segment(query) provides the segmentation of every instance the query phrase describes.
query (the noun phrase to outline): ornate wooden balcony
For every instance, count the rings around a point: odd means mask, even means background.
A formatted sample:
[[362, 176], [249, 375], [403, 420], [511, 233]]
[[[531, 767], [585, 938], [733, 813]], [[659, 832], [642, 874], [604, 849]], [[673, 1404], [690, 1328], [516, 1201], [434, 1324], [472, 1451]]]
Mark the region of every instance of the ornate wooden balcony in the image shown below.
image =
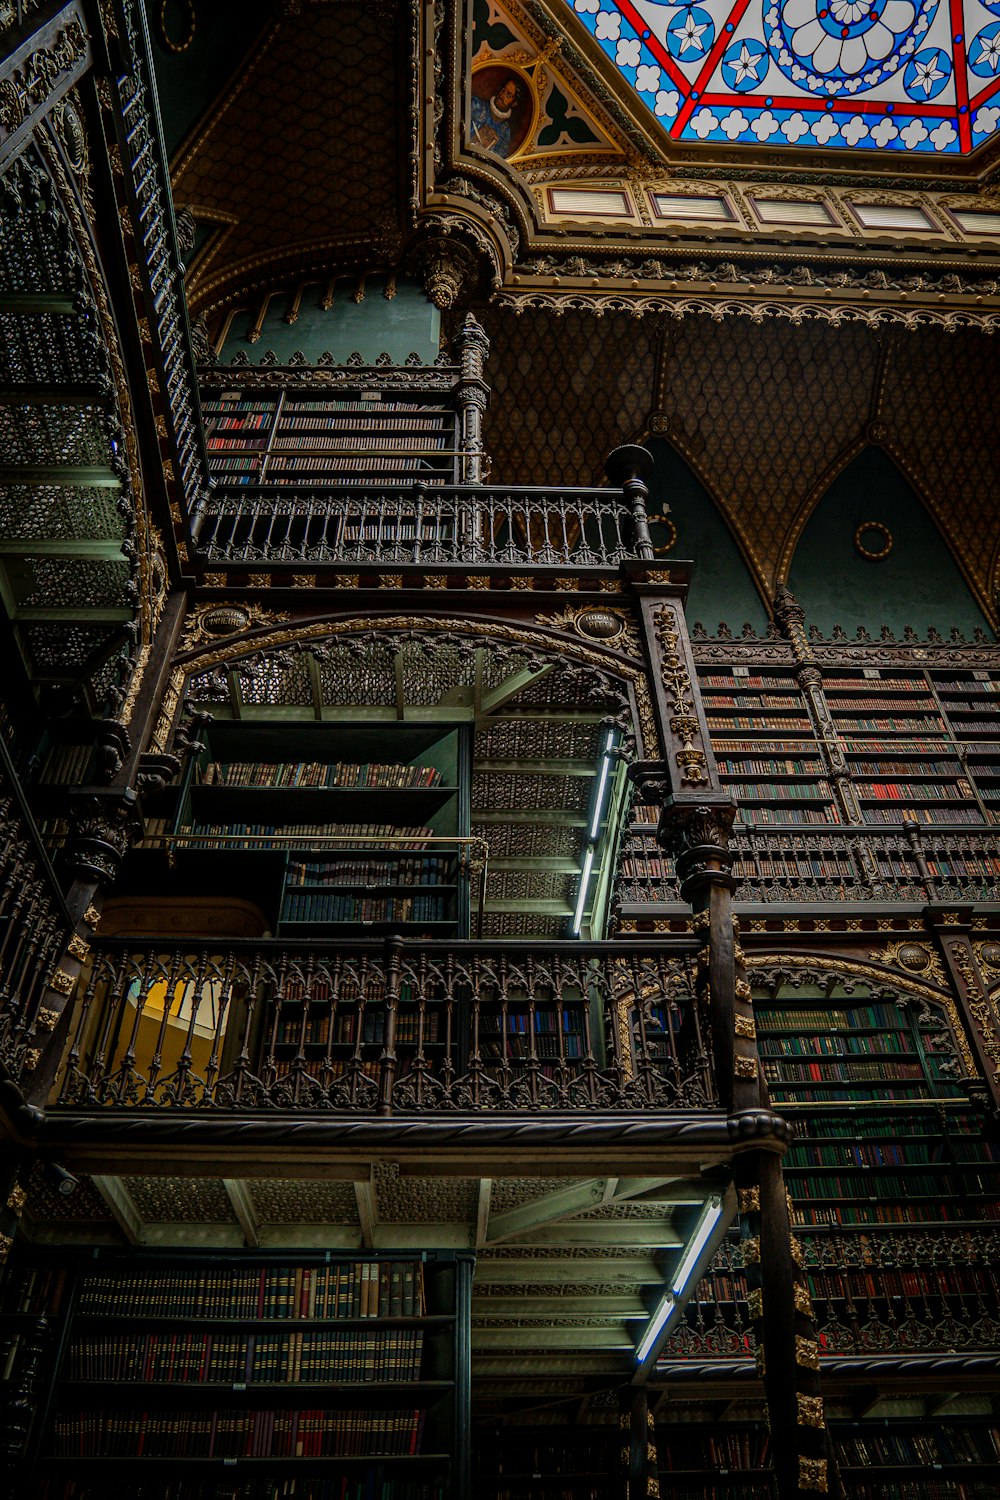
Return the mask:
[[294, 945], [248, 940], [173, 947], [170, 939], [152, 937], [141, 942], [99, 941], [78, 1002], [73, 1040], [58, 1093], [58, 1104], [70, 1107], [178, 1108], [246, 1113], [263, 1109], [379, 1116], [442, 1113], [705, 1110], [716, 1104], [706, 1041], [693, 999], [674, 996], [674, 977], [661, 945], [600, 943], [488, 944], [401, 940]]
[[481, 485], [426, 487], [418, 483], [406, 489], [376, 491], [355, 489], [289, 491], [274, 485], [249, 486], [237, 493], [212, 493], [203, 512], [198, 548], [207, 563], [228, 565], [257, 564], [268, 569], [341, 564], [504, 566], [526, 569], [545, 566], [612, 567], [625, 559], [645, 556], [645, 517], [626, 505], [619, 491], [606, 489], [485, 486]]

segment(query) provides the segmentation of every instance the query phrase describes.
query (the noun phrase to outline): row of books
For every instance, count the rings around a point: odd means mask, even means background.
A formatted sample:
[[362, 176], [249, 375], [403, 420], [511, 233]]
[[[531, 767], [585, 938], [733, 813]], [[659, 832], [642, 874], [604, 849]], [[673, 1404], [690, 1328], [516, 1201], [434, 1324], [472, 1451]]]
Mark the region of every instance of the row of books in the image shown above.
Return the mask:
[[760, 739], [749, 740], [733, 739], [728, 737], [720, 738], [713, 736], [713, 748], [719, 756], [743, 752], [755, 755], [787, 756], [796, 757], [806, 754], [814, 755], [818, 754], [816, 746], [804, 744], [802, 740]]
[[412, 451], [414, 447], [413, 430], [418, 431], [422, 440], [415, 446], [441, 446], [445, 439], [439, 426], [419, 428], [408, 427], [402, 434], [394, 423], [387, 422], [374, 426], [345, 426], [339, 431], [330, 423], [321, 434], [299, 436], [280, 426], [275, 441], [281, 445], [269, 449], [272, 456], [306, 449], [312, 457], [327, 452], [337, 453], [374, 450], [381, 452], [388, 450]]
[[[884, 691], [875, 696], [857, 695], [843, 697], [839, 695], [829, 704], [835, 715], [872, 710], [879, 712], [897, 709], [903, 712], [919, 712], [938, 713], [938, 706], [933, 697], [928, 695], [924, 686], [920, 684], [909, 691], [906, 697], [893, 698], [886, 695]], [[829, 682], [826, 686], [828, 691], [833, 687]]]
[[878, 776], [882, 775], [959, 776], [963, 775], [963, 767], [958, 760], [902, 760], [887, 758], [878, 760], [862, 758], [862, 752], [848, 751], [852, 758], [852, 771], [854, 775], [865, 775]]
[[[324, 457], [318, 456], [298, 457], [282, 455], [269, 455], [269, 471], [277, 471], [299, 473], [314, 472], [325, 473], [340, 470], [362, 473], [371, 473], [372, 467], [371, 457], [362, 452], [355, 455], [345, 453]], [[405, 456], [380, 456], [377, 468], [381, 471], [400, 472], [412, 469], [420, 458], [419, 453]], [[356, 449], [364, 448], [364, 441], [359, 439], [353, 444]], [[443, 436], [439, 441], [443, 443]]]
[[430, 827], [412, 827], [398, 828], [390, 824], [350, 824], [326, 822], [269, 824], [228, 822], [219, 824], [193, 823], [188, 831], [192, 840], [206, 840], [200, 847], [226, 847], [210, 840], [228, 837], [271, 838], [281, 836], [284, 840], [335, 837], [338, 841], [352, 839], [354, 852], [365, 849], [367, 839], [377, 840], [371, 847], [378, 849], [387, 847], [385, 840], [392, 839], [391, 847], [396, 851], [423, 850], [432, 834]]
[[204, 768], [203, 784], [244, 787], [434, 787], [441, 783], [441, 772], [434, 767], [406, 765], [395, 763], [347, 763], [339, 762], [312, 762], [276, 763], [265, 762], [211, 763]]
[[864, 1144], [819, 1146], [796, 1142], [785, 1161], [788, 1167], [814, 1165], [833, 1167], [845, 1165], [876, 1166], [930, 1164], [944, 1159], [942, 1145], [916, 1144], [884, 1141]]
[[891, 1080], [923, 1079], [923, 1071], [920, 1063], [878, 1059], [853, 1060], [849, 1062], [831, 1061], [780, 1064], [765, 1060], [764, 1065], [765, 1076], [776, 1081], [790, 1083], [798, 1080], [818, 1082], [827, 1081], [853, 1082], [864, 1079]]
[[344, 413], [341, 408], [324, 416], [299, 414], [299, 408], [290, 408], [282, 412], [277, 429], [279, 433], [303, 431], [324, 433], [339, 430], [349, 425], [353, 429], [390, 432], [408, 432], [441, 431], [445, 413], [431, 410], [418, 414], [403, 416], [391, 408], [385, 413], [368, 409], [353, 413]]
[[267, 431], [258, 436], [228, 436], [212, 435], [206, 438], [206, 448], [210, 456], [223, 452], [244, 452], [251, 451], [255, 454], [266, 452], [268, 441]]
[[751, 807], [741, 807], [739, 816], [745, 823], [757, 825], [790, 824], [804, 824], [825, 825], [841, 823], [840, 815], [832, 802], [821, 808], [802, 807], [790, 804], [779, 809], [765, 806]]
[[737, 668], [732, 674], [699, 673], [699, 682], [702, 688], [715, 688], [724, 689], [736, 686], [740, 688], [758, 688], [762, 689], [791, 687], [797, 691], [798, 687], [793, 678], [789, 676], [765, 676], [745, 674]]
[[55, 1456], [93, 1458], [270, 1458], [400, 1456], [419, 1453], [425, 1417], [424, 1410], [376, 1411], [274, 1410], [173, 1411], [167, 1412], [87, 1411], [57, 1416], [52, 1427]]
[[852, 1033], [781, 1037], [761, 1037], [760, 1050], [764, 1056], [834, 1056], [882, 1054], [886, 1052], [910, 1054], [913, 1050], [909, 1034], [901, 1030], [890, 1030], [881, 1034], [861, 1035]]
[[343, 855], [332, 854], [323, 861], [290, 861], [285, 884], [296, 885], [337, 885], [350, 883], [391, 884], [436, 884], [446, 882], [452, 872], [452, 855], [427, 855], [421, 859], [397, 859], [392, 851], [387, 851], [390, 857], [378, 860], [357, 858], [354, 850], [344, 851]]
[[832, 801], [832, 792], [828, 783], [820, 779], [814, 783], [780, 782], [756, 782], [741, 778], [736, 788], [740, 796], [753, 797], [778, 801], [792, 801], [811, 800]]
[[[280, 1044], [324, 1045], [331, 1041], [338, 1045], [353, 1044], [358, 1038], [358, 1025], [361, 1018], [361, 1042], [381, 1045], [384, 1040], [385, 1013], [381, 1010], [369, 1010], [360, 1017], [358, 1012], [338, 1013], [334, 1019], [329, 1014], [311, 1017], [303, 1026], [302, 1021], [281, 1019], [275, 1030], [275, 1043]], [[410, 1010], [397, 1010], [395, 1032], [396, 1044], [414, 1044], [419, 1040], [421, 1018], [423, 1022], [423, 1038], [425, 1042], [436, 1042], [439, 1037], [440, 1014], [436, 1009], [427, 1009], [421, 1015]]]
[[543, 1059], [579, 1059], [586, 1055], [583, 1038], [578, 1034], [572, 1034], [561, 1039], [553, 1037], [538, 1037], [531, 1040], [518, 1037], [509, 1037], [505, 1046], [496, 1041], [483, 1041], [481, 1047], [482, 1058], [485, 1064], [505, 1058], [524, 1061], [532, 1057]]
[[127, 1313], [131, 1316], [270, 1319], [420, 1316], [425, 1310], [423, 1267], [420, 1261], [349, 1261], [338, 1265], [193, 1268], [163, 1274], [150, 1270], [134, 1274], [117, 1271], [88, 1273], [82, 1280], [78, 1304], [79, 1314], [104, 1316]]
[[227, 1479], [224, 1474], [198, 1477], [176, 1473], [131, 1475], [124, 1484], [106, 1471], [96, 1481], [78, 1476], [69, 1479], [42, 1477], [37, 1500], [447, 1500], [442, 1481], [401, 1480], [396, 1474], [388, 1475], [384, 1465], [375, 1460], [358, 1474], [321, 1477], [314, 1474], [273, 1477], [241, 1471], [238, 1479]]
[[996, 1463], [1000, 1458], [1000, 1432], [995, 1427], [950, 1425], [924, 1430], [866, 1432], [862, 1435], [836, 1433], [836, 1442], [841, 1458], [849, 1465], [896, 1464], [963, 1464]]
[[811, 859], [805, 856], [775, 852], [759, 853], [755, 850], [752, 858], [734, 860], [734, 870], [736, 874], [748, 877], [789, 879], [795, 881], [801, 880], [842, 881], [853, 883], [858, 879], [857, 872], [849, 861], [832, 856], [825, 859]]
[[810, 775], [823, 774], [825, 767], [820, 759], [766, 758], [750, 755], [736, 759], [717, 756], [718, 769], [722, 773], [736, 776], [781, 774], [788, 775]]
[[874, 782], [860, 781], [856, 783], [856, 789], [860, 797], [880, 800], [912, 801], [931, 800], [953, 800], [957, 798], [972, 798], [973, 792], [970, 783], [964, 778], [952, 783], [943, 784], [923, 781], [917, 784], [892, 782]]
[[916, 806], [911, 803], [904, 810], [888, 809], [876, 806], [867, 806], [862, 810], [865, 824], [898, 824], [906, 820], [924, 823], [957, 824], [969, 825], [982, 823], [983, 817], [978, 808], [952, 804], [938, 809]]
[[137, 1334], [119, 1333], [113, 1337], [77, 1338], [70, 1344], [67, 1367], [69, 1380], [199, 1384], [403, 1381], [419, 1380], [423, 1348], [423, 1330], [390, 1328], [381, 1330], [332, 1330], [267, 1333], [186, 1332]]
[[[914, 1195], [926, 1197], [948, 1196], [987, 1191], [976, 1174], [947, 1175], [915, 1172], [906, 1176], [886, 1176], [878, 1178], [877, 1189], [880, 1195], [903, 1198]], [[875, 1185], [865, 1175], [836, 1175], [821, 1177], [797, 1177], [796, 1192], [804, 1198], [855, 1198], [872, 1196]]]
[[702, 1437], [686, 1436], [683, 1445], [662, 1439], [658, 1444], [659, 1466], [666, 1471], [709, 1468], [722, 1470], [764, 1468], [770, 1463], [770, 1438], [766, 1430], [755, 1428], [743, 1428], [728, 1432], [720, 1428], [716, 1433]]
[[[752, 695], [737, 693], [724, 694], [713, 692], [705, 696], [705, 705], [706, 711], [716, 712], [723, 708], [733, 707], [742, 709], [773, 708], [788, 710], [790, 706], [787, 693], [781, 696], [759, 695]], [[789, 689], [798, 695], [799, 690], [791, 683]]]
[[446, 900], [440, 896], [429, 894], [410, 896], [371, 896], [331, 895], [324, 893], [300, 893], [293, 890], [286, 891], [281, 912], [281, 921], [317, 923], [348, 922], [368, 923], [398, 920], [402, 922], [446, 921]]
[[261, 409], [248, 410], [237, 414], [221, 414], [225, 409], [220, 409], [220, 414], [213, 417], [209, 430], [211, 434], [228, 431], [237, 432], [247, 432], [269, 427], [275, 411], [270, 407], [265, 410]]
[[[941, 1202], [931, 1203], [906, 1202], [895, 1204], [870, 1200], [866, 1202], [843, 1203], [835, 1206], [811, 1206], [796, 1204], [794, 1218], [796, 1223], [803, 1226], [828, 1226], [905, 1225], [947, 1223], [964, 1219], [966, 1214], [962, 1207]], [[982, 1205], [977, 1205], [976, 1218], [992, 1217]]]
[[811, 722], [806, 717], [775, 716], [771, 714], [752, 717], [745, 715], [727, 715], [723, 718], [713, 711], [712, 706], [706, 706], [706, 717], [714, 739], [716, 730], [760, 730], [787, 732], [791, 731], [812, 732]]
[[[943, 1133], [958, 1141], [964, 1151], [973, 1145], [983, 1145], [980, 1135], [981, 1128], [973, 1115], [962, 1113], [963, 1105], [957, 1107], [893, 1112], [893, 1132], [907, 1137], [924, 1136], [935, 1137]], [[797, 1122], [797, 1140], [812, 1137], [835, 1138], [867, 1138], [886, 1131], [885, 1114], [852, 1111], [850, 1116], [819, 1113]]]
[[802, 1006], [774, 1008], [762, 1006], [758, 1013], [758, 1025], [762, 1031], [787, 1030], [800, 1030], [808, 1033], [814, 1030], [905, 1029], [906, 1024], [902, 1010], [890, 1002], [874, 1001], [848, 1007]]

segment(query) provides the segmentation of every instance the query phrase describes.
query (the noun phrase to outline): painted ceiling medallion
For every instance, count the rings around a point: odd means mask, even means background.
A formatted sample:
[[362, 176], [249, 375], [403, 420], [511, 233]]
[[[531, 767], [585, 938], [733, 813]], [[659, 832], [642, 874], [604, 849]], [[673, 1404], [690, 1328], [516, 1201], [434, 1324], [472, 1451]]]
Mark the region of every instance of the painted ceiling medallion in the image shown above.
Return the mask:
[[668, 134], [677, 141], [812, 149], [893, 152], [905, 156], [955, 156], [969, 153], [1000, 132], [1000, 0], [805, 0], [565, 0]]

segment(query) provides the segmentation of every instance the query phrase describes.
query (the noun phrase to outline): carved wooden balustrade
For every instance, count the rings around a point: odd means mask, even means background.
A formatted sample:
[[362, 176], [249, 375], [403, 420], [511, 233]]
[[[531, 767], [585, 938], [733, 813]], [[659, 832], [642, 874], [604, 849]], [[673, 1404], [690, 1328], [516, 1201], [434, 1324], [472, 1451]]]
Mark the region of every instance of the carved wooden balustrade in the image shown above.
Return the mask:
[[667, 956], [654, 945], [551, 943], [546, 945], [397, 940], [298, 945], [246, 941], [175, 948], [155, 937], [144, 943], [109, 940], [96, 943], [89, 972], [82, 977], [73, 1039], [57, 1099], [68, 1106], [177, 1107], [236, 1112], [269, 1108], [376, 1115], [432, 1111], [653, 1110], [713, 1107], [716, 1098], [697, 1007], [686, 997], [673, 998]]
[[[821, 1355], [900, 1355], [910, 1353], [996, 1351], [1000, 1344], [1000, 1229], [838, 1226], [831, 1232], [796, 1224], [815, 1310]], [[703, 1278], [680, 1326], [664, 1350], [665, 1360], [752, 1357], [747, 1284], [741, 1246], [727, 1242], [715, 1258], [711, 1274]]]
[[358, 563], [459, 565], [611, 567], [628, 558], [643, 556], [641, 527], [617, 490], [580, 488], [455, 486], [427, 487], [417, 484], [407, 489], [380, 491], [336, 488], [334, 504], [329, 489], [290, 494], [277, 486], [248, 486], [237, 494], [213, 493], [204, 505], [198, 549], [210, 563], [259, 563], [268, 567]]
[[35, 1034], [49, 1030], [57, 1017], [42, 1010], [42, 1000], [74, 928], [24, 799], [5, 744], [0, 738], [0, 1064], [8, 1077], [17, 1081], [32, 1070], [36, 1062]]

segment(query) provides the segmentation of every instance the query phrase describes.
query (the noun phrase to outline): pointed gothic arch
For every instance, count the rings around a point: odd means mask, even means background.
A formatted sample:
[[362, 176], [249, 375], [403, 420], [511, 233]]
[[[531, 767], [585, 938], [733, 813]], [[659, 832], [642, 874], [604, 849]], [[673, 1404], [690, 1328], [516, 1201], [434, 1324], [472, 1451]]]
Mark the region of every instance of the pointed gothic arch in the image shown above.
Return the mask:
[[886, 625], [898, 633], [908, 624], [923, 632], [929, 625], [944, 632], [956, 627], [969, 636], [990, 623], [925, 496], [916, 487], [894, 453], [868, 444], [848, 457], [807, 514], [800, 514], [797, 536], [783, 578], [805, 608], [808, 622], [828, 634], [835, 624], [851, 630], [859, 625], [876, 630]]

